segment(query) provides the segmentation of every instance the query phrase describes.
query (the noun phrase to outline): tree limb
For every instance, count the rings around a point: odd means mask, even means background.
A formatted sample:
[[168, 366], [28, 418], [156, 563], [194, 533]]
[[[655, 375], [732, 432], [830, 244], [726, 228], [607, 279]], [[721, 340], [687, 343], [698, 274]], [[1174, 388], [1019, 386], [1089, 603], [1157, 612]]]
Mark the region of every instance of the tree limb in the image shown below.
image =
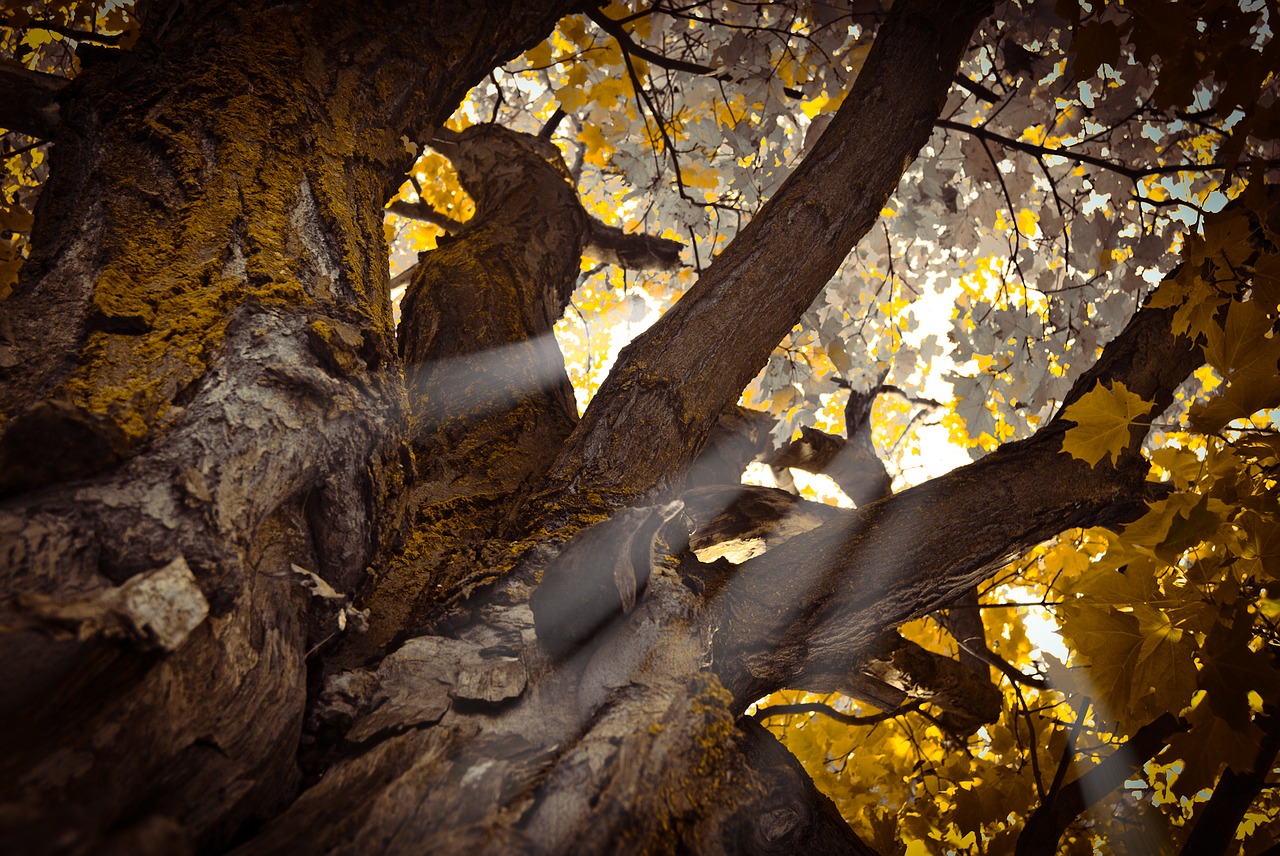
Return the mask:
[[1207, 164], [1173, 164], [1148, 167], [1131, 167], [1099, 157], [1060, 148], [1052, 148], [1025, 142], [992, 132], [981, 126], [974, 126], [946, 119], [940, 119], [935, 123], [937, 127], [966, 133], [985, 141], [997, 143], [1003, 147], [1019, 151], [1037, 157], [1052, 156], [1110, 171], [1135, 181], [1149, 176], [1174, 174], [1182, 172], [1203, 172], [1228, 169], [1230, 165], [1219, 162]]
[[811, 153], [681, 301], [623, 353], [545, 483], [530, 500], [537, 508], [563, 508], [555, 500], [572, 484], [589, 485], [606, 504], [620, 506], [652, 490], [677, 485], [725, 411], [822, 289], [858, 240], [871, 228], [906, 167], [929, 137], [971, 33], [990, 6], [984, 2], [949, 3], [921, 0], [894, 4], [849, 95]]
[[840, 853], [855, 856], [879, 856], [876, 852], [855, 834], [830, 798], [818, 791], [798, 760], [766, 729], [751, 717], [741, 717], [737, 724], [745, 738], [742, 748], [746, 763], [752, 774], [763, 782], [773, 798], [767, 812], [756, 814], [750, 825], [751, 839], [730, 844], [731, 852], [768, 854], [821, 853]]
[[[889, 627], [947, 606], [1019, 552], [1074, 526], [1117, 524], [1133, 519], [1144, 510], [1146, 464], [1132, 451], [1121, 459], [1119, 470], [1105, 463], [1092, 468], [1058, 450], [1067, 425], [1060, 415], [1027, 440], [1007, 444], [982, 460], [833, 521], [741, 565], [712, 606], [709, 621], [717, 629], [715, 658], [720, 677], [743, 704], [778, 688], [834, 680]], [[1102, 379], [1121, 380], [1160, 412], [1172, 401], [1173, 391], [1204, 359], [1188, 340], [1169, 333], [1173, 309], [1140, 310], [1067, 396], [1072, 401]], [[1134, 430], [1130, 448], [1135, 450], [1145, 432]]]
[[0, 128], [18, 132], [42, 139], [49, 139], [60, 121], [60, 96], [70, 83], [70, 79], [30, 70], [18, 64], [0, 61], [0, 90], [4, 95], [0, 100]]
[[90, 42], [102, 45], [117, 46], [123, 41], [124, 33], [109, 34], [89, 32], [58, 24], [52, 21], [37, 19], [33, 19], [22, 24], [12, 20], [0, 20], [0, 26], [26, 31], [34, 29], [56, 33], [70, 39], [81, 42]]
[[681, 266], [680, 254], [685, 246], [678, 241], [642, 233], [634, 234], [625, 233], [621, 228], [609, 225], [594, 217], [590, 217], [590, 229], [587, 245], [584, 252], [602, 262], [633, 270], [675, 270]]
[[458, 220], [438, 211], [430, 204], [420, 201], [415, 203], [402, 200], [395, 200], [386, 206], [386, 212], [395, 216], [418, 220], [438, 226], [447, 232], [455, 234], [465, 228], [465, 222]]
[[[1174, 733], [1187, 730], [1189, 723], [1166, 712], [1155, 720], [1140, 728], [1130, 739], [1095, 767], [1065, 785], [1031, 815], [1018, 839], [1015, 853], [1019, 856], [1056, 852], [1058, 840], [1073, 820], [1092, 803], [1119, 787], [1144, 763], [1156, 755]], [[1193, 852], [1206, 853], [1211, 851], [1199, 850]]]
[[844, 713], [826, 704], [814, 702], [770, 705], [757, 710], [752, 716], [757, 720], [778, 716], [812, 713], [820, 714], [840, 723], [851, 726], [874, 725], [919, 709], [921, 703], [916, 700], [891, 710], [861, 716]]
[[1280, 711], [1272, 709], [1256, 721], [1265, 733], [1256, 754], [1252, 770], [1245, 772], [1228, 768], [1224, 771], [1180, 852], [1184, 856], [1227, 853], [1244, 814], [1265, 784], [1280, 751]]
[[[680, 254], [684, 246], [678, 241], [645, 234], [628, 234], [618, 227], [608, 225], [594, 216], [588, 215], [589, 229], [585, 253], [603, 262], [634, 270], [674, 270], [680, 266]], [[438, 211], [425, 202], [413, 203], [397, 199], [386, 207], [387, 213], [433, 224], [452, 234], [457, 234], [466, 228], [466, 224]]]
[[969, 589], [959, 602], [949, 605], [948, 609], [935, 615], [940, 624], [954, 637], [960, 649], [960, 661], [975, 667], [979, 664], [994, 667], [1011, 680], [1027, 686], [1043, 687], [1047, 684], [1042, 678], [1026, 674], [991, 651], [986, 642], [984, 625], [979, 611], [976, 589]]

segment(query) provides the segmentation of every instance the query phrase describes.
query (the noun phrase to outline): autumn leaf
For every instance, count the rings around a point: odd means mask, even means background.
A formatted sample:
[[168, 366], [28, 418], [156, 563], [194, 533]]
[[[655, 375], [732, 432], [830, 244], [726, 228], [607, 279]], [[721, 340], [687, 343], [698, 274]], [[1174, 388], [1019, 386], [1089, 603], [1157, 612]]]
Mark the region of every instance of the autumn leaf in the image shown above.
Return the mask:
[[1272, 322], [1257, 301], [1234, 302], [1230, 305], [1224, 326], [1209, 331], [1204, 351], [1207, 361], [1229, 382], [1250, 379], [1269, 380], [1275, 377], [1280, 356], [1280, 337], [1270, 336]]
[[1192, 427], [1203, 433], [1216, 433], [1234, 420], [1247, 418], [1257, 412], [1280, 406], [1280, 371], [1276, 368], [1280, 358], [1280, 336], [1270, 335], [1272, 322], [1256, 299], [1246, 302], [1234, 302], [1229, 306], [1225, 323], [1220, 327], [1215, 324], [1207, 332], [1205, 350], [1206, 360], [1227, 381], [1219, 396], [1193, 408], [1190, 415]]
[[1121, 381], [1115, 381], [1109, 390], [1098, 384], [1088, 393], [1065, 409], [1063, 417], [1076, 423], [1075, 427], [1068, 430], [1063, 439], [1062, 450], [1094, 466], [1106, 455], [1110, 454], [1114, 465], [1130, 441], [1130, 426], [1149, 413], [1152, 403], [1129, 391]]
[[1214, 536], [1229, 510], [1221, 501], [1192, 493], [1177, 493], [1153, 504], [1147, 514], [1125, 528], [1124, 536], [1125, 542], [1168, 562], [1174, 562], [1183, 552]]

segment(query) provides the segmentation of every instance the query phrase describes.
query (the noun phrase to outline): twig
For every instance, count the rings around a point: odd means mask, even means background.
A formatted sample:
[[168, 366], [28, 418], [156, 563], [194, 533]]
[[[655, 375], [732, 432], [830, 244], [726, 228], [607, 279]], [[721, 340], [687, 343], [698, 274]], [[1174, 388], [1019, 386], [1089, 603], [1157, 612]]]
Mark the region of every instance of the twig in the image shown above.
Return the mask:
[[922, 702], [914, 701], [903, 705], [893, 710], [870, 715], [858, 716], [844, 713], [826, 704], [817, 702], [771, 705], [757, 710], [754, 716], [757, 720], [776, 716], [809, 713], [821, 714], [844, 724], [856, 726], [877, 724], [919, 709]]

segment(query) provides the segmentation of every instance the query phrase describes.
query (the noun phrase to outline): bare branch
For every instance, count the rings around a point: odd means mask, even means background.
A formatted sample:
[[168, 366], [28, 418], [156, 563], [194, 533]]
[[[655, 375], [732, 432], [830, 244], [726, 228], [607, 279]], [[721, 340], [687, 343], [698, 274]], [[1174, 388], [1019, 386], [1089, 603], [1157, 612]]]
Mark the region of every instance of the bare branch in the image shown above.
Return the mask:
[[827, 704], [815, 702], [771, 705], [757, 710], [754, 715], [755, 719], [760, 720], [777, 716], [817, 713], [846, 725], [857, 726], [877, 724], [919, 709], [921, 702], [914, 701], [892, 710], [861, 716], [849, 714], [839, 711]]
[[72, 40], [83, 42], [92, 42], [100, 45], [113, 46], [120, 45], [124, 37], [124, 33], [117, 33], [113, 34], [90, 32], [64, 26], [48, 20], [34, 19], [20, 25], [13, 21], [0, 19], [0, 26], [27, 31], [35, 29], [56, 33]]
[[[1025, 142], [992, 132], [981, 126], [974, 126], [940, 118], [935, 124], [941, 128], [963, 132], [984, 140], [1040, 158], [1045, 156], [1060, 157], [1070, 161], [1093, 166], [1119, 174], [1135, 181], [1151, 176], [1173, 174], [1184, 172], [1205, 172], [1229, 169], [1228, 164], [1219, 162], [1204, 164], [1193, 163], [1162, 165], [1150, 167], [1131, 167], [1099, 157], [1064, 149], [1047, 147]], [[1267, 162], [1269, 166], [1275, 163]]]
[[954, 81], [958, 86], [981, 100], [994, 105], [1000, 101], [1000, 96], [990, 89], [962, 74], [957, 74]]
[[[620, 22], [609, 18], [597, 9], [589, 9], [585, 15], [604, 31], [615, 39], [624, 53], [646, 61], [665, 69], [701, 75], [709, 75], [719, 80], [732, 80], [729, 75], [718, 72], [715, 68], [666, 56], [651, 50], [635, 42]], [[803, 91], [790, 87], [783, 87], [783, 93], [794, 98], [804, 98]]]

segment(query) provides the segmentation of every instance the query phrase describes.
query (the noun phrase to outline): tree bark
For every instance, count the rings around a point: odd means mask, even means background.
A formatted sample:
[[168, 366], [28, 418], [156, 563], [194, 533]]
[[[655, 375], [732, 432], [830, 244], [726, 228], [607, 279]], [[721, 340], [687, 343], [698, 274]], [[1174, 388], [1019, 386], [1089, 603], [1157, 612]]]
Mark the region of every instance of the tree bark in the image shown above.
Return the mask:
[[402, 138], [421, 140], [450, 113], [469, 81], [546, 36], [556, 19], [574, 5], [418, 4], [395, 8], [352, 2], [305, 9], [277, 4], [207, 3], [171, 16], [152, 16], [136, 51], [89, 69], [67, 88], [53, 142], [52, 176], [38, 204], [30, 259], [4, 309], [17, 363], [3, 372], [0, 463], [4, 663], [22, 665], [24, 680], [4, 696], [3, 798], [9, 839], [46, 848], [95, 850], [109, 829], [157, 820], [208, 846], [227, 839], [250, 815], [270, 815], [291, 797], [299, 777], [294, 760], [306, 697], [306, 652], [337, 627], [320, 623], [291, 564], [315, 571], [339, 592], [351, 592], [368, 563], [399, 529], [406, 467], [405, 399], [393, 339], [382, 233], [382, 206], [411, 161]]
[[967, 0], [954, 3], [907, 2], [895, 5], [848, 96], [810, 154], [674, 308], [625, 349], [546, 479], [531, 498], [528, 516], [539, 522], [573, 484], [589, 483], [615, 508], [654, 491], [675, 488], [725, 412], [832, 276], [843, 259], [874, 222], [900, 179], [904, 167], [927, 141], [973, 30], [990, 9], [990, 3]]
[[[704, 486], [652, 544], [657, 560], [620, 590], [588, 563], [576, 572], [607, 609], [601, 630], [552, 658], [536, 638], [531, 593], [569, 539], [651, 494], [676, 489], [746, 384], [870, 225], [929, 134], [985, 2], [896, 2], [852, 91], [812, 154], [670, 314], [628, 349], [580, 423], [549, 329], [564, 308], [585, 246], [600, 239], [546, 142], [487, 126], [454, 135], [438, 128], [468, 84], [539, 39], [579, 4], [346, 3], [306, 11], [295, 4], [214, 2], [170, 16], [150, 15], [137, 51], [79, 77], [62, 97], [52, 175], [38, 208], [31, 258], [7, 307], [20, 369], [5, 370], [0, 428], [1, 662], [28, 670], [5, 700], [0, 794], [5, 845], [38, 851], [433, 852], [859, 852], [862, 846], [792, 762], [739, 713], [762, 692], [785, 686], [848, 688], [869, 680], [855, 666], [886, 629], [955, 600], [1004, 558], [1070, 526], [1127, 519], [1143, 498], [1135, 461], [1089, 469], [1059, 453], [1062, 421], [949, 477], [844, 515], [807, 509], [802, 522], [763, 526], [751, 508], [781, 504], [777, 495]], [[380, 217], [416, 146], [430, 139], [450, 156], [477, 203], [477, 216], [413, 272], [398, 341], [392, 329]], [[1108, 376], [1161, 403], [1201, 356], [1168, 333], [1168, 312], [1143, 311], [1077, 389]], [[680, 553], [679, 520], [707, 521], [691, 540], [761, 536], [777, 546], [736, 568]], [[370, 632], [332, 642], [367, 607]], [[714, 465], [732, 473], [734, 453]]]

